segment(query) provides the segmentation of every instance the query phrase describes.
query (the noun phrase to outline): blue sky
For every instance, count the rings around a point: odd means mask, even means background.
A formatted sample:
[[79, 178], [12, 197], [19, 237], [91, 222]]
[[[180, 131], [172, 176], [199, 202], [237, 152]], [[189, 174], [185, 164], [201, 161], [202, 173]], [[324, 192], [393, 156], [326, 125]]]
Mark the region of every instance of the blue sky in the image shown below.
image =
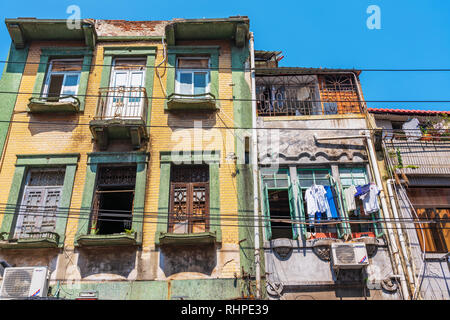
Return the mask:
[[[282, 50], [284, 57], [280, 66], [374, 69], [450, 68], [450, 0], [324, 0], [320, 1], [302, 0], [289, 1], [241, 0], [214, 1], [210, 0], [173, 1], [137, 0], [105, 0], [9, 1], [1, 0], [0, 17], [3, 22], [5, 18], [27, 17], [64, 19], [70, 15], [65, 12], [69, 5], [78, 5], [81, 10], [81, 18], [137, 20], [170, 20], [174, 18], [220, 18], [235, 15], [247, 15], [250, 19], [250, 27], [255, 35], [255, 48], [262, 50]], [[450, 100], [450, 72], [367, 72], [362, 73], [360, 78], [366, 100]], [[450, 110], [450, 103], [382, 103], [368, 102], [369, 107], [383, 107], [417, 109]], [[366, 23], [370, 15], [366, 11], [369, 5], [377, 5], [381, 11], [381, 29], [368, 29]], [[5, 24], [0, 25], [0, 60], [6, 60], [10, 39]]]

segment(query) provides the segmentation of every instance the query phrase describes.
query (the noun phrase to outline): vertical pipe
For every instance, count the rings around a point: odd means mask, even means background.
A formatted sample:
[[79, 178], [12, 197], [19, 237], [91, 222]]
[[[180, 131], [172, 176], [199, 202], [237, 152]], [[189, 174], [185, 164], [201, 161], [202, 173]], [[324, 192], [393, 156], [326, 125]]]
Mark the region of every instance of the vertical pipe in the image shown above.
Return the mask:
[[[408, 254], [405, 246], [406, 240], [403, 233], [403, 230], [399, 222], [399, 215], [397, 209], [395, 200], [391, 184], [393, 184], [395, 180], [389, 179], [387, 182], [387, 187], [393, 213], [396, 224], [396, 228], [399, 238], [400, 245], [405, 262], [406, 267], [410, 285], [415, 283], [411, 264], [408, 258]], [[410, 290], [413, 291], [415, 290]]]
[[254, 39], [253, 32], [250, 32], [250, 53], [251, 75], [252, 116], [252, 172], [253, 176], [254, 216], [254, 228], [255, 232], [254, 236], [255, 256], [255, 267], [256, 289], [256, 298], [261, 298], [261, 282], [260, 259], [260, 246], [259, 223], [259, 209], [258, 174], [258, 164], [257, 143], [256, 122], [256, 93], [255, 70], [254, 43]]
[[[367, 140], [367, 144], [370, 158], [374, 171], [374, 175], [377, 186], [380, 191], [380, 199], [384, 215], [390, 216], [389, 215], [388, 207], [383, 189], [382, 182], [374, 149], [371, 136], [370, 131], [366, 131], [365, 134]], [[388, 235], [390, 240], [392, 251], [397, 268], [397, 271], [400, 275], [400, 279], [403, 296], [404, 300], [409, 300], [409, 293], [408, 288], [399, 255], [399, 251], [397, 246], [395, 237], [393, 229], [395, 227], [389, 222], [387, 222]]]

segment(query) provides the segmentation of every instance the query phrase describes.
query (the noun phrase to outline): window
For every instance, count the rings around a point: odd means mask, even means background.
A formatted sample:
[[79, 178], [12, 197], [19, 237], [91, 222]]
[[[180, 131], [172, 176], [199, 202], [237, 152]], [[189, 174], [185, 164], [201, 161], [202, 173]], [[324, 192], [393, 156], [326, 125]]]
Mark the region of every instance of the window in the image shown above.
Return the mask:
[[[339, 205], [338, 203], [339, 201], [335, 186], [331, 181], [331, 173], [329, 169], [298, 169], [298, 173], [300, 205], [300, 209], [304, 216], [308, 218], [309, 221], [312, 217], [308, 217], [308, 209], [306, 201], [306, 190], [314, 185], [321, 185], [325, 187], [329, 187], [332, 193], [334, 207], [338, 211]], [[306, 230], [309, 232], [322, 233], [328, 232], [335, 233], [337, 232], [336, 227], [332, 225], [314, 225], [312, 224], [307, 226]], [[327, 214], [323, 212], [322, 214], [315, 214], [314, 220], [320, 223], [321, 220], [327, 220]], [[330, 207], [332, 203], [328, 200]]]
[[39, 169], [30, 169], [27, 175], [24, 188], [23, 195], [17, 218], [14, 237], [15, 239], [34, 237], [36, 233], [40, 234], [55, 231], [58, 207], [60, 202], [61, 195], [64, 182], [65, 170], [60, 168], [44, 169]]
[[209, 88], [210, 80], [210, 65], [209, 58], [201, 57], [181, 57], [177, 59], [176, 82], [175, 93], [185, 95], [202, 95], [210, 92]]
[[105, 166], [99, 167], [91, 219], [91, 234], [96, 234], [103, 235], [120, 233], [131, 229], [135, 186], [136, 182], [136, 166]]
[[67, 96], [75, 96], [78, 92], [83, 60], [67, 59], [55, 59], [50, 61], [50, 63], [43, 92], [43, 97], [54, 99], [56, 101], [69, 101], [74, 99]]
[[[280, 238], [296, 239], [298, 236], [298, 225], [287, 222], [291, 220], [297, 220], [297, 216], [295, 204], [294, 191], [293, 187], [290, 182], [288, 169], [282, 169], [276, 170], [268, 168], [262, 168], [261, 172], [263, 183], [264, 219], [265, 217], [266, 232], [266, 236], [268, 240]], [[281, 220], [288, 220], [285, 222]]]
[[449, 229], [450, 227], [448, 222], [450, 218], [450, 208], [417, 208], [416, 211], [420, 221], [421, 220], [431, 221], [428, 223], [418, 224], [417, 232], [419, 241], [421, 248], [427, 252], [442, 253], [448, 253], [450, 246], [450, 233]]
[[448, 222], [450, 217], [450, 188], [446, 187], [438, 188], [410, 188], [407, 189], [408, 196], [414, 207], [419, 218], [419, 221], [426, 221], [429, 223], [416, 224], [416, 230], [421, 248], [427, 252], [434, 253], [447, 253], [450, 248], [450, 227]]
[[[355, 167], [351, 168], [345, 167], [340, 167], [339, 170], [340, 178], [343, 191], [347, 189], [352, 186], [361, 186], [369, 183], [365, 168], [361, 167]], [[370, 217], [365, 217], [362, 200], [358, 197], [355, 197], [356, 209], [352, 211], [348, 212], [349, 219], [355, 221], [366, 220]], [[371, 224], [350, 223], [352, 233], [371, 232], [374, 230]], [[343, 198], [344, 204], [347, 209], [347, 204], [344, 196]]]
[[171, 167], [170, 190], [170, 207], [168, 232], [173, 233], [192, 233], [205, 232], [209, 231], [209, 169], [208, 165], [177, 165]]

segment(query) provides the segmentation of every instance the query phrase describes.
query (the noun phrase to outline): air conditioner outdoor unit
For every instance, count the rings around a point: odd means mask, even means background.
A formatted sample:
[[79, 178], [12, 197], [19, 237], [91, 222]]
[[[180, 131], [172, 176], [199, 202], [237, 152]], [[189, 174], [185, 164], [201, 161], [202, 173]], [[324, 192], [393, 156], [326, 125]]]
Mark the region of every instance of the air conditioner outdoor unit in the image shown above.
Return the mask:
[[32, 297], [46, 297], [48, 292], [48, 267], [9, 267], [4, 270], [3, 280], [0, 291], [0, 299], [22, 299]]
[[336, 269], [355, 269], [362, 268], [368, 265], [369, 261], [366, 248], [365, 243], [332, 243], [331, 248], [333, 268]]

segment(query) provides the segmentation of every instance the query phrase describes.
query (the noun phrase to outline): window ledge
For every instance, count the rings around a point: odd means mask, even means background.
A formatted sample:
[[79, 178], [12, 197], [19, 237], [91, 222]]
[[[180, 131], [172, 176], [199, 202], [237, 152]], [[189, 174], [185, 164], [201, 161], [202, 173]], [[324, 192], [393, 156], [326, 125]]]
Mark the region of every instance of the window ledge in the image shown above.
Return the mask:
[[99, 246], [132, 246], [140, 244], [137, 238], [137, 233], [135, 232], [130, 234], [126, 233], [120, 233], [104, 235], [80, 235], [76, 237], [76, 245], [74, 245], [78, 247]]
[[30, 102], [28, 104], [29, 112], [32, 113], [58, 112], [73, 113], [80, 111], [80, 102], [78, 98], [73, 96], [69, 96], [67, 97], [61, 97], [63, 98], [67, 98], [69, 97], [74, 99], [74, 101], [59, 101], [55, 99], [49, 98], [44, 97], [34, 98], [30, 98]]
[[159, 245], [190, 245], [209, 244], [213, 244], [217, 242], [216, 232], [203, 232], [199, 233], [160, 233], [159, 238]]
[[178, 94], [174, 93], [169, 96], [167, 102], [167, 109], [172, 111], [181, 110], [189, 110], [193, 111], [198, 110], [209, 110], [213, 111], [219, 109], [219, 106], [215, 96], [210, 93], [195, 95], [190, 95]]
[[51, 232], [47, 232], [45, 233], [33, 233], [33, 237], [26, 238], [10, 239], [6, 240], [5, 234], [0, 240], [0, 248], [5, 249], [14, 249], [37, 248], [57, 248], [59, 241], [59, 234]]
[[448, 259], [449, 253], [425, 253], [425, 260], [428, 261], [445, 261]]

